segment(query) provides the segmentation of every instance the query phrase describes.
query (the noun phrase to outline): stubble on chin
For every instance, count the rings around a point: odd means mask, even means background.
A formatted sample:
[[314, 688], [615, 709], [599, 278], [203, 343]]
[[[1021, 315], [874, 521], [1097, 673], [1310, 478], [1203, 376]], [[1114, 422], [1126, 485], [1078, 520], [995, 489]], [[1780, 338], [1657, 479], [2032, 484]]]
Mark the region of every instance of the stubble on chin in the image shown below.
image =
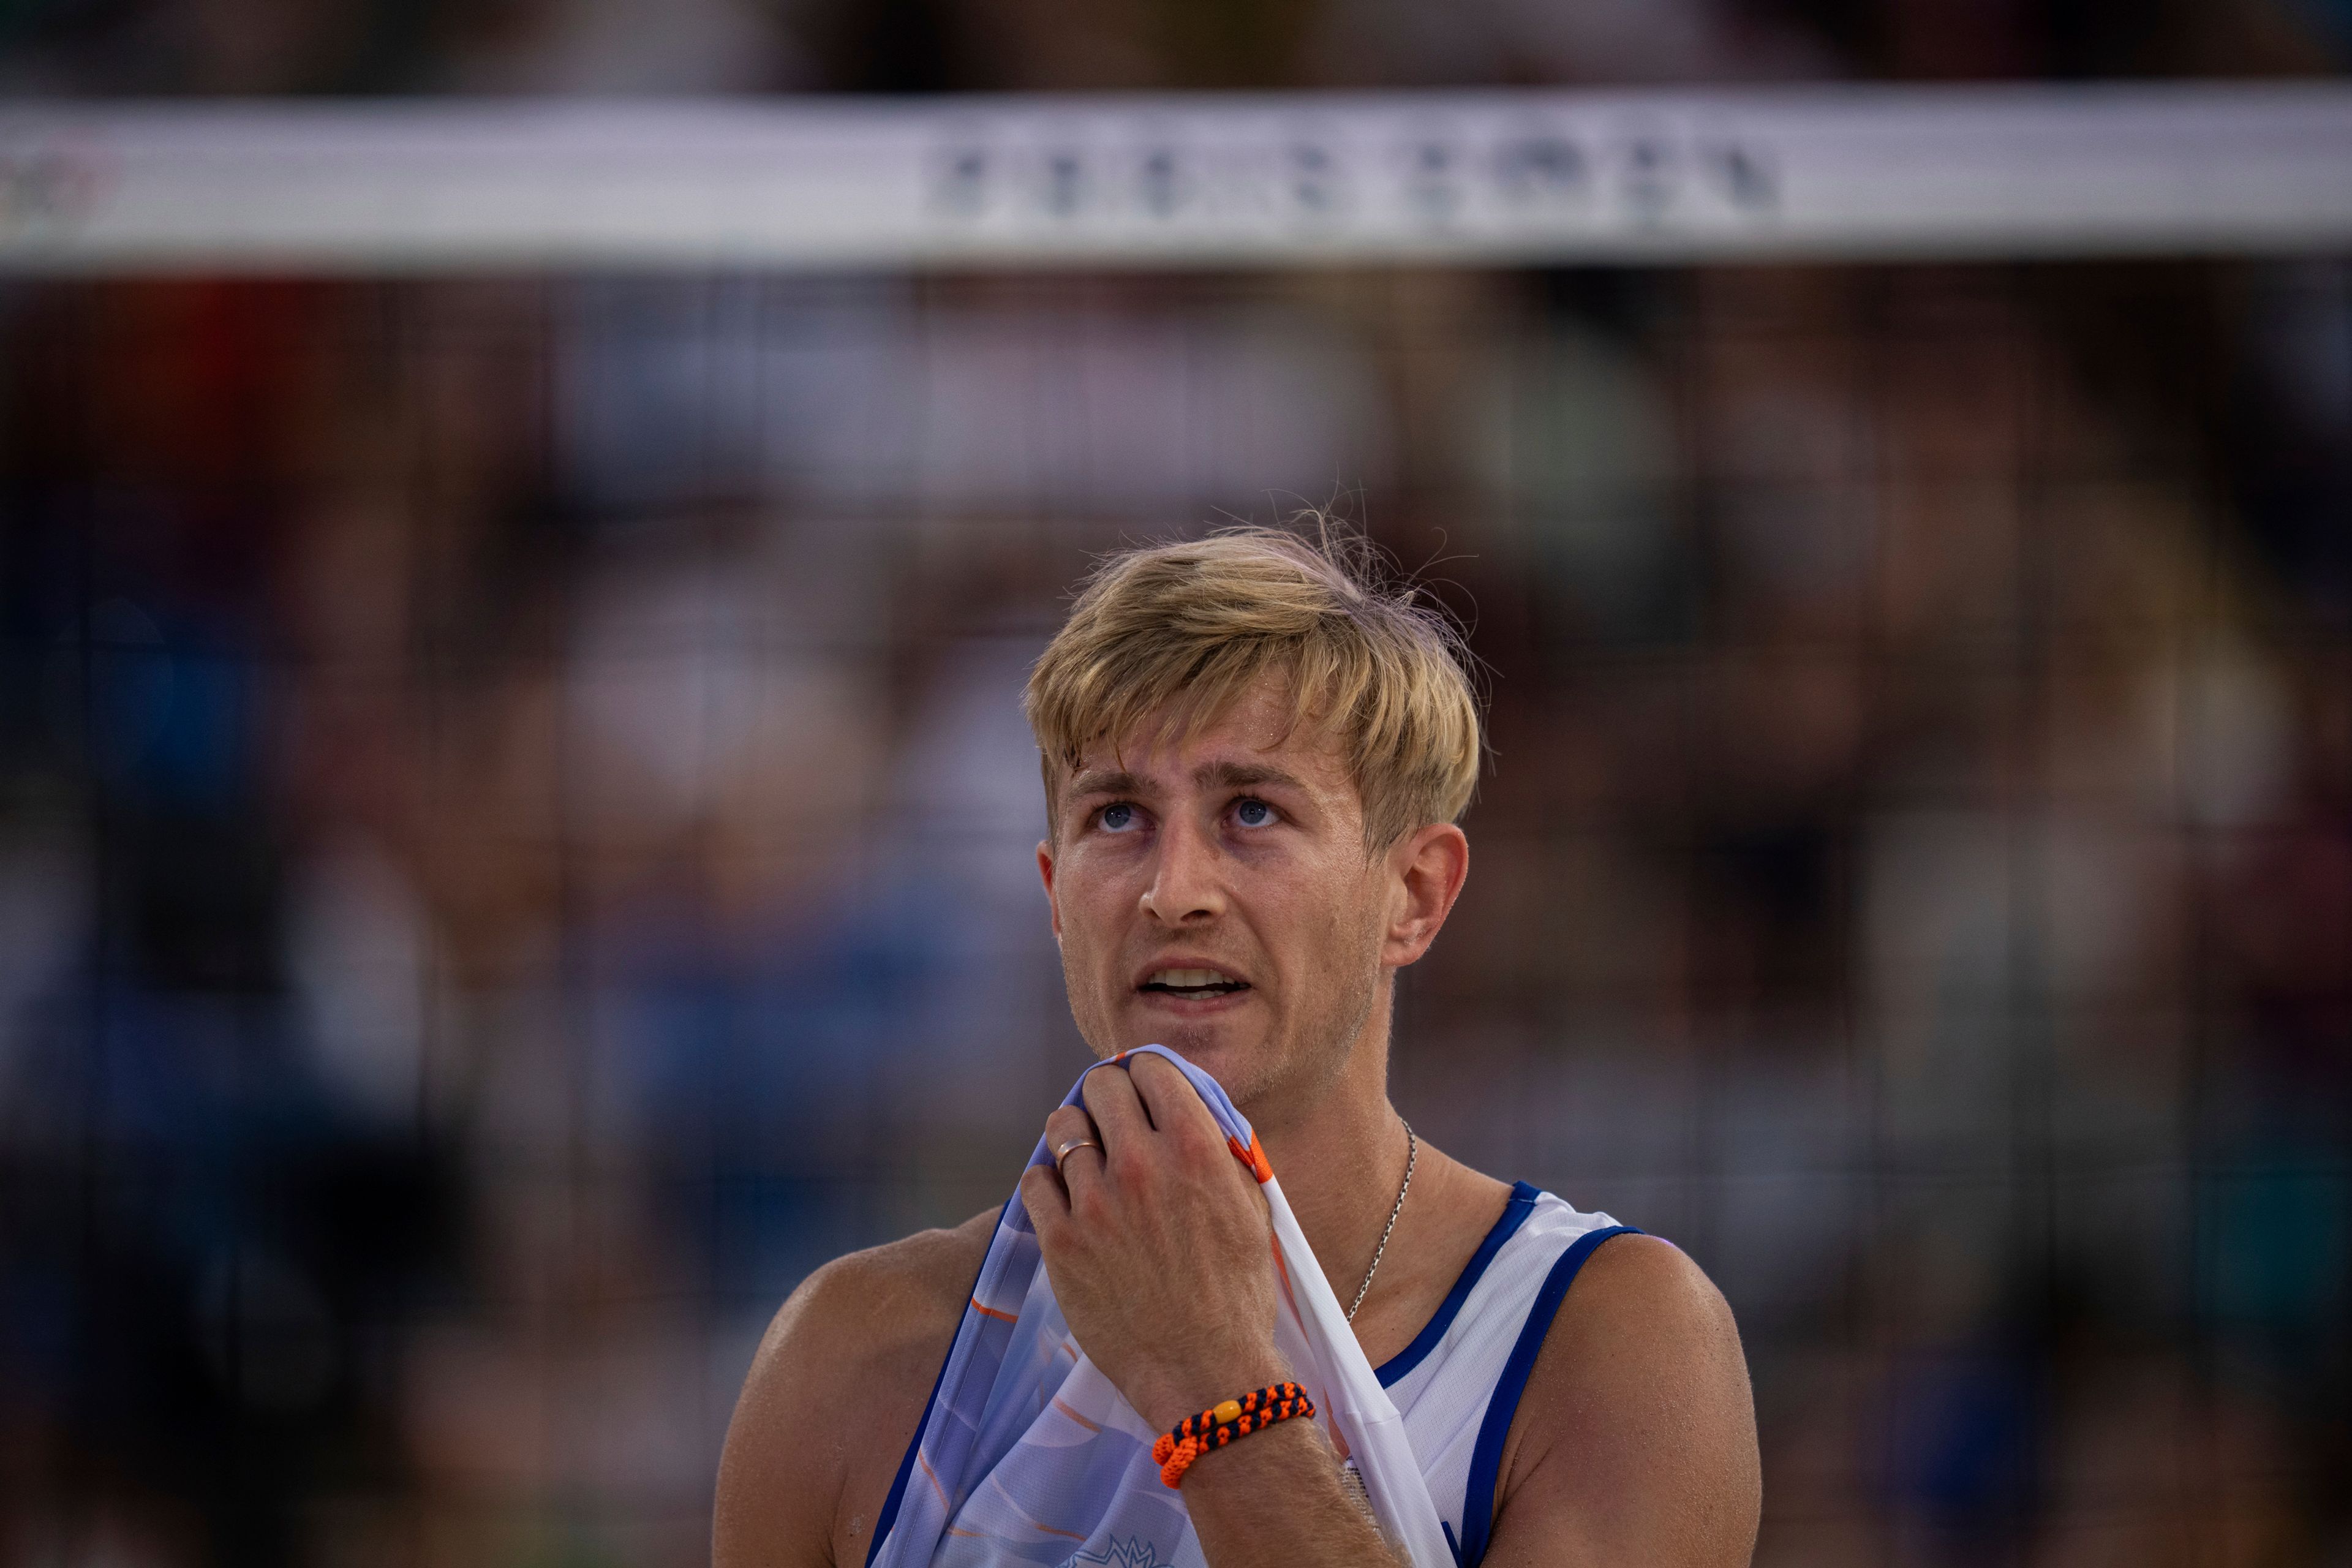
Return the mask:
[[1177, 1025], [1163, 1029], [1158, 1043], [1189, 1058], [1202, 1055], [1214, 1042], [1213, 1026]]

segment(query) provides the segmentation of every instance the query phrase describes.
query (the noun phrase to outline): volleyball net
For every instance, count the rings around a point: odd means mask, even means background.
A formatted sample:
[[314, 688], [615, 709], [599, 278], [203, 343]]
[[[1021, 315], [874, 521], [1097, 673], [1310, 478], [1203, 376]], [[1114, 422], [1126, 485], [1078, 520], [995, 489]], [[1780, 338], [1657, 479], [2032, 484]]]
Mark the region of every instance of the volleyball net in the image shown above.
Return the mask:
[[1559, 92], [1071, 100], [1004, 98], [830, 107], [627, 104], [146, 107], [36, 110], [0, 128], [0, 172], [10, 198], [0, 257], [16, 268], [371, 271], [461, 268], [743, 267], [775, 269], [1111, 265], [1164, 268], [1422, 263], [1463, 265], [2264, 254], [2337, 251], [2352, 233], [2352, 93], [2334, 86], [1849, 88], [1700, 94]]

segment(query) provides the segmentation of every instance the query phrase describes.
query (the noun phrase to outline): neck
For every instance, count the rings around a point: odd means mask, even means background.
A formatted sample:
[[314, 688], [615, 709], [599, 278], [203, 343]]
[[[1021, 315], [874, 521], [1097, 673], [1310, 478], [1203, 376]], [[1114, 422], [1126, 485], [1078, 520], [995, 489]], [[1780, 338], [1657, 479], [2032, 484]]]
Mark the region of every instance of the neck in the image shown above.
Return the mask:
[[1246, 1108], [1293, 1211], [1343, 1307], [1353, 1298], [1395, 1204], [1407, 1160], [1407, 1134], [1387, 1095], [1387, 1062], [1390, 1039], [1390, 997], [1385, 984], [1338, 1075], [1263, 1106]]

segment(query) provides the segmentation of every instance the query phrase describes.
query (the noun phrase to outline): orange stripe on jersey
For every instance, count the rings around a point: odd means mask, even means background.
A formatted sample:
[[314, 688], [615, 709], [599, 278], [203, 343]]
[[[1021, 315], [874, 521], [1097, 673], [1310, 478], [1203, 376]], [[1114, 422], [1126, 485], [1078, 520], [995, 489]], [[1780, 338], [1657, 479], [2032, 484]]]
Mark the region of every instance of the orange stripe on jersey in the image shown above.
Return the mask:
[[984, 1315], [1011, 1323], [1017, 1322], [1017, 1315], [992, 1309], [983, 1304], [975, 1298], [970, 1302], [972, 1308]]
[[926, 1456], [921, 1453], [919, 1447], [916, 1455], [917, 1462], [930, 1484], [943, 1507], [950, 1507], [947, 1492]]
[[1274, 1173], [1254, 1129], [1250, 1142], [1245, 1147], [1237, 1137], [1228, 1136], [1228, 1146], [1231, 1152], [1246, 1166], [1250, 1168], [1255, 1177], [1261, 1184], [1272, 1179]]

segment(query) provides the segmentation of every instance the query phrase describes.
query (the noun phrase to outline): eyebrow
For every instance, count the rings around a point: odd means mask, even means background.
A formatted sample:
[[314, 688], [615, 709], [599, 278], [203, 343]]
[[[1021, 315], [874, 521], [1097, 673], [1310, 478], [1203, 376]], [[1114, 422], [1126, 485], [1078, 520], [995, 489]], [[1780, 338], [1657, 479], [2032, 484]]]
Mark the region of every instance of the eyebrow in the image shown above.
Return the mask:
[[1125, 770], [1093, 770], [1076, 775], [1066, 787], [1066, 794], [1073, 797], [1104, 794], [1121, 795], [1149, 793], [1146, 782], [1139, 775]]
[[1285, 770], [1266, 764], [1252, 764], [1218, 762], [1203, 764], [1194, 772], [1194, 782], [1204, 786], [1243, 787], [1271, 784], [1306, 792], [1306, 784], [1294, 774]]
[[[1193, 783], [1202, 787], [1244, 787], [1272, 784], [1307, 793], [1305, 783], [1288, 771], [1270, 765], [1218, 761], [1203, 763], [1193, 771]], [[1128, 770], [1093, 770], [1076, 775], [1066, 788], [1071, 798], [1099, 795], [1148, 795], [1153, 793], [1150, 782]]]

